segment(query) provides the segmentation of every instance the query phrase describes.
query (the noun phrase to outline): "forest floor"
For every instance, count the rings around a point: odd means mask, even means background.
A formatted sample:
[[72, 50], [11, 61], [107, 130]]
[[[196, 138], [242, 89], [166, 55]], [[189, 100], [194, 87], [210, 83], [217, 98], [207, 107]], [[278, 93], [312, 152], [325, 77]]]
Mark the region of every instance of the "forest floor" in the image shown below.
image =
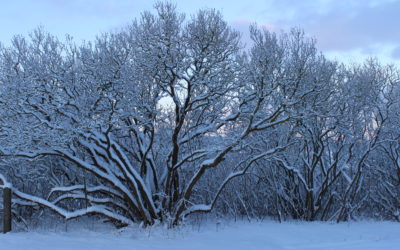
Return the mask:
[[338, 223], [310, 222], [290, 222], [278, 223], [273, 221], [255, 222], [244, 222], [224, 221], [220, 222], [193, 223], [173, 229], [167, 229], [161, 226], [154, 226], [149, 228], [131, 227], [118, 230], [107, 226], [98, 226], [94, 224], [87, 223], [80, 227], [75, 225], [61, 225], [52, 230], [38, 229], [28, 232], [13, 232], [0, 235], [0, 249], [27, 250], [72, 250], [76, 249], [121, 250], [135, 249], [146, 250], [215, 250], [250, 250], [254, 249], [261, 250], [278, 250], [282, 249], [307, 250], [345, 250], [400, 250], [400, 223], [392, 222], [379, 222], [369, 221]]

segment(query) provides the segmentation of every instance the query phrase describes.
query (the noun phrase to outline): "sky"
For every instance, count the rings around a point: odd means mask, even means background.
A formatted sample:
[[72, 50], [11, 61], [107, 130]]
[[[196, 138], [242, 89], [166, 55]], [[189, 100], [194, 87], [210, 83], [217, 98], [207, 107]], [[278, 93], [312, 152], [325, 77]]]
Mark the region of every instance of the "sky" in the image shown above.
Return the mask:
[[[244, 41], [248, 41], [248, 28], [250, 24], [254, 23], [276, 32], [286, 31], [293, 27], [297, 27], [303, 29], [307, 35], [316, 39], [318, 48], [330, 58], [348, 63], [359, 62], [369, 57], [376, 57], [382, 62], [400, 65], [400, 0], [246, 0], [175, 0], [179, 11], [183, 12], [190, 16], [202, 8], [214, 8], [221, 11], [226, 21], [242, 33]], [[11, 0], [0, 0], [0, 42], [6, 45], [10, 44], [11, 38], [17, 34], [27, 35], [39, 26], [62, 39], [67, 33], [73, 37], [75, 41], [90, 40], [102, 32], [117, 30], [139, 16], [143, 10], [152, 10], [155, 0]]]

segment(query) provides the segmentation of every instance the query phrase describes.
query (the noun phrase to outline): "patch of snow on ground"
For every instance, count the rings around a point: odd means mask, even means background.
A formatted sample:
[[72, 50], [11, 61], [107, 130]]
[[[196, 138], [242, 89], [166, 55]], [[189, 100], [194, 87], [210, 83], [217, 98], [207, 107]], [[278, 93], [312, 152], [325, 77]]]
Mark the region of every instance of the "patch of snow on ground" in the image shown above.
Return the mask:
[[265, 222], [224, 222], [220, 224], [210, 223], [203, 225], [189, 225], [169, 230], [159, 226], [143, 229], [135, 227], [126, 228], [122, 230], [103, 228], [92, 230], [85, 229], [75, 230], [70, 229], [57, 232], [42, 231], [30, 232], [13, 232], [0, 236], [0, 249], [27, 250], [72, 250], [76, 249], [117, 250], [133, 249], [148, 250], [204, 250], [250, 250], [254, 249], [261, 250], [278, 250], [282, 249], [309, 250], [400, 250], [400, 224], [393, 222], [353, 222], [341, 224], [317, 222], [310, 223], [304, 222], [288, 222], [280, 223], [267, 221]]

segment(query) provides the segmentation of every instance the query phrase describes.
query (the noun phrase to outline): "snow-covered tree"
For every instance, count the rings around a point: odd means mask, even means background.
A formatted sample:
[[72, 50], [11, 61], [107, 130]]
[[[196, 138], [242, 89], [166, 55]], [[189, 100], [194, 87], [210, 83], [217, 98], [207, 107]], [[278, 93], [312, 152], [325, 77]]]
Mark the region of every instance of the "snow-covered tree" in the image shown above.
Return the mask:
[[[309, 220], [334, 218], [339, 220], [348, 219], [364, 200], [358, 193], [363, 184], [364, 170], [372, 164], [371, 153], [385, 141], [380, 139], [380, 131], [393, 110], [394, 96], [389, 90], [398, 82], [393, 74], [372, 61], [362, 67], [346, 68], [328, 60], [317, 51], [314, 40], [307, 38], [298, 28], [278, 35], [256, 26], [249, 27], [253, 45], [247, 51], [240, 41], [240, 35], [226, 23], [219, 12], [211, 9], [203, 10], [189, 18], [178, 12], [173, 4], [157, 3], [154, 12], [144, 12], [141, 17], [119, 32], [105, 33], [92, 42], [76, 45], [71, 38], [61, 41], [40, 29], [35, 30], [28, 39], [16, 36], [10, 46], [0, 48], [1, 153], [3, 162], [10, 164], [25, 159], [33, 161], [28, 170], [51, 178], [52, 188], [48, 182], [42, 190], [50, 189], [48, 194], [26, 191], [17, 184], [13, 187], [15, 204], [46, 207], [68, 219], [91, 214], [101, 215], [120, 225], [138, 222], [149, 225], [161, 220], [175, 226], [187, 215], [198, 212], [211, 212], [221, 195], [227, 199], [224, 189], [235, 183], [245, 186], [237, 177], [249, 174], [251, 189], [262, 179], [271, 190], [252, 191], [253, 200], [269, 202], [279, 216], [290, 216]], [[3, 168], [11, 182], [17, 182], [15, 167]], [[390, 158], [391, 148], [383, 147]]]

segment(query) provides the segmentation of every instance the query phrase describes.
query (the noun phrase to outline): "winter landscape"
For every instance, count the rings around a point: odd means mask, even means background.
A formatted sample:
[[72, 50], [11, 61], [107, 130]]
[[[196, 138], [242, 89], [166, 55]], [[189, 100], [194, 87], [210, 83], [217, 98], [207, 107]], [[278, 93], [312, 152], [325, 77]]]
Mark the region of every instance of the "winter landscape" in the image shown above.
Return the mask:
[[[397, 59], [400, 41], [396, 34], [381, 36], [391, 41], [390, 46], [378, 41], [364, 49], [376, 53], [349, 61], [339, 54], [336, 58], [320, 49], [317, 36], [310, 36], [297, 22], [288, 27], [242, 20], [240, 25], [225, 18], [223, 9], [188, 6], [181, 10], [178, 3], [157, 1], [122, 25], [105, 30], [86, 40], [52, 34], [45, 25], [32, 29], [28, 35], [15, 35], [8, 41], [0, 41], [0, 191], [1, 249], [322, 249], [400, 249], [400, 64]], [[327, 1], [291, 6], [299, 12], [311, 8], [320, 19], [334, 7], [369, 17], [383, 14], [393, 18], [390, 8], [400, 8], [400, 1], [355, 1], [349, 6]], [[138, 1], [102, 1], [98, 5], [109, 11]], [[38, 5], [71, 7], [85, 6], [77, 3], [51, 2], [42, 0]], [[283, 7], [275, 1], [266, 1], [278, 11], [294, 3], [286, 0]], [[334, 44], [342, 44], [351, 35], [337, 33]], [[377, 49], [372, 50], [373, 45], [392, 51], [392, 57]], [[328, 44], [321, 32], [322, 48]], [[387, 28], [400, 22], [395, 17]], [[97, 14], [105, 20], [110, 13]], [[282, 18], [293, 19], [293, 13]]]

